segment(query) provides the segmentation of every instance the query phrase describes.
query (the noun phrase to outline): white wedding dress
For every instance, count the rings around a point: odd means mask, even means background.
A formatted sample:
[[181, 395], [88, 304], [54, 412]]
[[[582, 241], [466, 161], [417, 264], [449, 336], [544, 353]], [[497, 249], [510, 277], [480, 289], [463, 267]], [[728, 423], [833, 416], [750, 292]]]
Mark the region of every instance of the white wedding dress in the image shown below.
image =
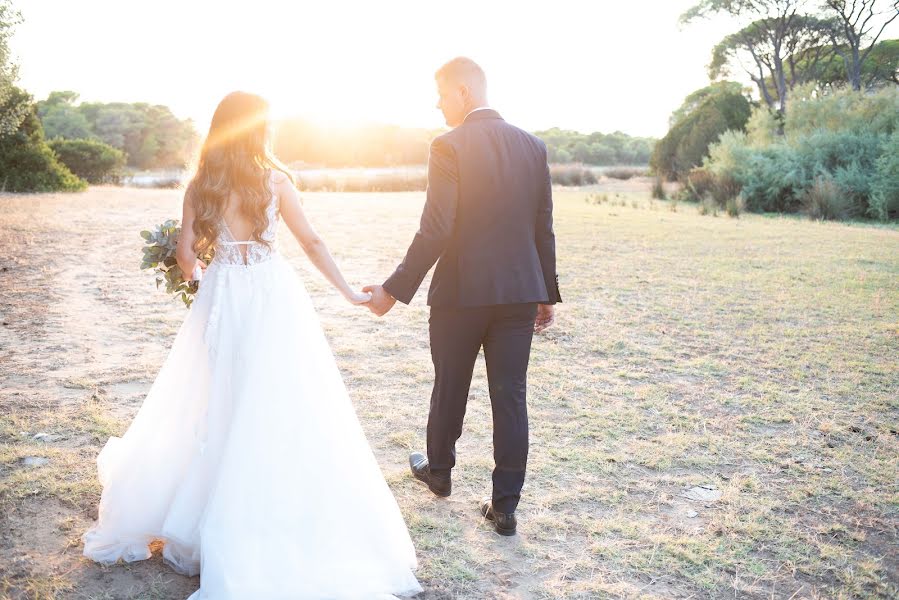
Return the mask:
[[102, 488], [98, 522], [83, 535], [85, 556], [104, 564], [150, 558], [149, 543], [162, 540], [164, 560], [181, 574], [200, 575], [201, 587], [187, 600], [364, 600], [416, 594], [422, 589], [413, 573], [417, 566], [415, 551], [401, 513], [366, 440], [309, 297], [296, 272], [275, 247], [279, 217], [277, 197], [273, 196], [268, 210], [269, 226], [263, 236], [273, 244], [248, 243], [245, 262], [238, 243], [223, 223], [213, 259], [167, 357], [131, 425], [122, 437], [111, 437], [96, 459]]

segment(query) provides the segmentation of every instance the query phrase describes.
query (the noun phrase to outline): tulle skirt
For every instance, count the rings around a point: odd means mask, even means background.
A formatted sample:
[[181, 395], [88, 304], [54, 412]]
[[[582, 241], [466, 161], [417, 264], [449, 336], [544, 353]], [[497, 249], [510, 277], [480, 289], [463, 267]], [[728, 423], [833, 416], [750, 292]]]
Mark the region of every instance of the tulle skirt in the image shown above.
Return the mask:
[[97, 458], [99, 478], [103, 488], [97, 523], [83, 535], [84, 555], [103, 564], [149, 558], [149, 543], [162, 540], [164, 560], [180, 573], [201, 576], [201, 587], [188, 600], [358, 600], [414, 594], [422, 590], [412, 571], [418, 566], [413, 545], [401, 514], [361, 428], [307, 292], [292, 266], [277, 252], [270, 260], [250, 266], [212, 263], [164, 363], [131, 425], [122, 437], [111, 437]]

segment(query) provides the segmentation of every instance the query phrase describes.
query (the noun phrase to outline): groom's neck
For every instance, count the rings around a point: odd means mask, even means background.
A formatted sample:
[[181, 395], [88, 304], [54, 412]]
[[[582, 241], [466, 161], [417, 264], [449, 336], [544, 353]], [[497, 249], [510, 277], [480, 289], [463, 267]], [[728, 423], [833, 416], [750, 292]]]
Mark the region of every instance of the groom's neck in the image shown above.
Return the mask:
[[464, 119], [473, 112], [478, 110], [489, 109], [488, 103], [485, 101], [477, 103], [474, 103], [467, 109]]

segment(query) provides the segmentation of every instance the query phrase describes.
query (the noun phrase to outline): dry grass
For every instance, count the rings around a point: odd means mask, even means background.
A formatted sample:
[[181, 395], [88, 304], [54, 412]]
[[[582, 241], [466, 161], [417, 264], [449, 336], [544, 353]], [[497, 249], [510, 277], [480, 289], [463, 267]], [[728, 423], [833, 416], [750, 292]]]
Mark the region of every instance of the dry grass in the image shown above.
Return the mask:
[[[283, 244], [307, 283], [367, 434], [410, 527], [420, 558], [419, 575], [431, 598], [812, 598], [895, 597], [899, 591], [899, 488], [899, 319], [899, 230], [749, 215], [737, 219], [701, 217], [695, 207], [650, 200], [649, 181], [611, 182], [607, 189], [557, 193], [556, 222], [563, 298], [558, 325], [535, 341], [530, 373], [531, 453], [517, 538], [501, 538], [480, 520], [475, 502], [490, 489], [491, 423], [483, 363], [476, 370], [452, 498], [436, 499], [406, 473], [407, 452], [422, 448], [431, 377], [424, 287], [410, 308], [398, 307], [382, 321], [344, 304], [304, 260], [292, 239]], [[99, 490], [92, 461], [108, 435], [123, 431], [145, 394], [185, 313], [183, 307], [156, 291], [151, 275], [138, 271], [142, 228], [177, 214], [180, 200], [174, 191], [96, 188], [79, 195], [0, 196], [0, 573], [0, 598], [185, 598], [198, 582], [171, 573], [158, 558], [104, 569], [82, 558], [79, 536], [94, 516]], [[398, 262], [418, 223], [422, 193], [390, 194], [307, 194], [307, 210], [353, 283], [381, 281]], [[683, 494], [697, 484], [718, 488], [721, 499], [697, 503]], [[46, 466], [24, 466], [23, 457], [48, 457]]]

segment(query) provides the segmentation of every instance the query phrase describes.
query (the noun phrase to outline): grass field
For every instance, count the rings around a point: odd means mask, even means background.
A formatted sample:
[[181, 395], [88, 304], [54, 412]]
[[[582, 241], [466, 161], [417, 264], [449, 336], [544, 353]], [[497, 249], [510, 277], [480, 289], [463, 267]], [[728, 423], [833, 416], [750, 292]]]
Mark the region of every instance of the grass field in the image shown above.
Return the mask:
[[[613, 181], [604, 203], [586, 202], [584, 191], [558, 191], [555, 215], [562, 296], [557, 325], [534, 341], [529, 382], [531, 451], [516, 538], [500, 538], [481, 520], [475, 504], [488, 490], [492, 460], [490, 410], [482, 360], [476, 370], [451, 498], [437, 500], [407, 473], [407, 452], [422, 448], [431, 377], [424, 286], [410, 307], [397, 306], [383, 321], [344, 303], [311, 267], [282, 227], [282, 247], [306, 280], [364, 428], [406, 518], [418, 551], [424, 598], [812, 598], [897, 597], [899, 586], [899, 229], [765, 217], [698, 216], [696, 206], [649, 201], [648, 185]], [[96, 515], [99, 492], [94, 459], [109, 435], [123, 433], [165, 356], [186, 309], [155, 290], [152, 274], [139, 271], [142, 228], [181, 214], [179, 192], [99, 187], [77, 195], [0, 196], [0, 598], [182, 599], [196, 589], [199, 580], [175, 575], [156, 556], [146, 562], [103, 568], [81, 557], [80, 535]], [[380, 282], [399, 261], [417, 226], [423, 193], [306, 195], [308, 213], [353, 284]]]

